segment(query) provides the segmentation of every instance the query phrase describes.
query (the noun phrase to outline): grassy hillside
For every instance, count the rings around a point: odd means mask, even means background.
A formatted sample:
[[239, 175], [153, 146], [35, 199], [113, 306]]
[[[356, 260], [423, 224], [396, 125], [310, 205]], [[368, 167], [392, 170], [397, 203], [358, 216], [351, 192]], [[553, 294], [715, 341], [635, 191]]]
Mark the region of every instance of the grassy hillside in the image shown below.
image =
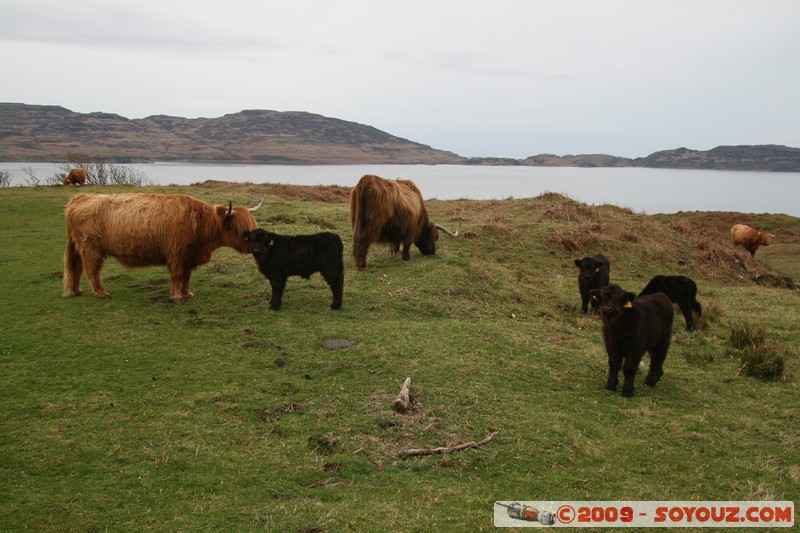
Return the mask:
[[[344, 308], [331, 312], [329, 291], [320, 278], [290, 280], [280, 312], [268, 310], [269, 285], [257, 272], [253, 259], [224, 248], [192, 277], [196, 300], [174, 306], [164, 268], [125, 270], [110, 258], [103, 273], [111, 301], [88, 295], [62, 299], [63, 206], [75, 191], [60, 187], [0, 189], [0, 278], [5, 322], [1, 335], [0, 528], [69, 531], [131, 530], [430, 531], [491, 530], [494, 500], [800, 500], [798, 349], [800, 342], [800, 291], [773, 287], [798, 271], [797, 254], [781, 258], [782, 271], [763, 270], [761, 249], [754, 263], [729, 245], [723, 231], [690, 215], [662, 221], [613, 206], [588, 207], [555, 194], [514, 201], [428, 201], [433, 220], [449, 225], [462, 222], [463, 239], [442, 238], [439, 254], [423, 258], [415, 249], [409, 262], [389, 258], [386, 247], [373, 247], [364, 273], [351, 268], [347, 189], [211, 184], [188, 187], [147, 187], [146, 191], [187, 193], [210, 202], [254, 203], [266, 191], [268, 205], [256, 216], [261, 226], [286, 234], [331, 230], [343, 236], [346, 258]], [[678, 315], [663, 379], [655, 389], [642, 388], [640, 375], [633, 400], [603, 389], [607, 365], [598, 322], [581, 315], [573, 258], [601, 252], [610, 257], [612, 281], [636, 292], [655, 274], [684, 274], [696, 279], [705, 313], [697, 332], [687, 334]], [[786, 363], [780, 379], [750, 378], [730, 335], [746, 327], [762, 330]], [[400, 449], [477, 441], [498, 430], [497, 439], [480, 448], [441, 456], [398, 458]], [[390, 405], [408, 375], [417, 404], [409, 414], [395, 414]], [[798, 219], [782, 220], [787, 235], [797, 231]], [[350, 347], [330, 350], [330, 340], [355, 341]]]

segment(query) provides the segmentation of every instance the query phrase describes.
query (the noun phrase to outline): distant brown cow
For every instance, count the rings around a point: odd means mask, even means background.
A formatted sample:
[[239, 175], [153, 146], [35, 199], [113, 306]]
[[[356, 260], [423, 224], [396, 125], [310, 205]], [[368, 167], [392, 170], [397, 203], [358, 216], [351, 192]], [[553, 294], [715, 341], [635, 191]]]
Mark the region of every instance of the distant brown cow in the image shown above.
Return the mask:
[[768, 246], [771, 242], [772, 235], [766, 232], [756, 230], [744, 224], [735, 224], [731, 230], [731, 237], [733, 246], [742, 246], [749, 252], [752, 258], [760, 245]]
[[254, 208], [212, 205], [185, 195], [171, 195], [129, 193], [112, 195], [79, 193], [68, 202], [65, 211], [67, 241], [64, 258], [63, 295], [81, 294], [80, 283], [84, 270], [95, 294], [102, 298], [110, 298], [103, 285], [99, 274], [106, 256], [116, 257], [121, 264], [127, 267], [167, 265], [172, 283], [171, 299], [177, 303], [195, 296], [189, 289], [190, 276], [195, 268], [210, 261], [213, 252], [219, 247], [228, 246], [242, 253], [250, 253], [250, 246], [243, 234], [257, 228], [257, 223], [252, 213], [262, 208], [264, 200]]
[[452, 236], [458, 236], [458, 229], [454, 232], [430, 221], [420, 191], [413, 181], [400, 179], [391, 181], [372, 175], [364, 175], [350, 194], [350, 212], [353, 231], [353, 255], [358, 269], [366, 269], [366, 257], [370, 245], [378, 242], [390, 244], [390, 255], [395, 257], [402, 243], [403, 247], [402, 256], [403, 260], [410, 260], [410, 245], [414, 243], [423, 255], [435, 255], [439, 229]]
[[78, 167], [70, 170], [66, 177], [64, 178], [63, 183], [64, 186], [71, 185], [84, 186], [87, 178], [87, 169]]

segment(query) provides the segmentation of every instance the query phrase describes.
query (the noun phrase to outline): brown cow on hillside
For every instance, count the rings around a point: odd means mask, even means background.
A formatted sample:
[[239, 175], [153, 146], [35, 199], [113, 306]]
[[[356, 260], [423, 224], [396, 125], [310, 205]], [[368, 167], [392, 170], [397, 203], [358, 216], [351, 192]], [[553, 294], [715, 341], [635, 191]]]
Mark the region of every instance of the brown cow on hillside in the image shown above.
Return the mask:
[[85, 185], [88, 173], [86, 169], [78, 167], [70, 170], [68, 174], [64, 177], [63, 184], [64, 186], [73, 185], [81, 186]]
[[731, 230], [731, 237], [733, 246], [742, 246], [749, 252], [752, 258], [760, 245], [768, 246], [771, 242], [772, 235], [766, 232], [756, 230], [744, 224], [735, 224]]
[[364, 175], [350, 194], [350, 212], [353, 231], [353, 255], [358, 269], [366, 269], [366, 257], [370, 245], [377, 242], [390, 243], [390, 256], [395, 257], [402, 243], [403, 247], [402, 256], [403, 260], [409, 260], [411, 243], [415, 244], [423, 255], [435, 255], [439, 229], [452, 236], [458, 236], [459, 229], [453, 232], [438, 224], [431, 223], [420, 191], [412, 180], [386, 180], [374, 175]]
[[102, 298], [110, 298], [101, 281], [100, 273], [105, 257], [114, 256], [125, 267], [167, 265], [172, 283], [171, 298], [176, 304], [195, 295], [189, 290], [190, 275], [195, 268], [210, 261], [212, 253], [219, 247], [228, 246], [242, 253], [250, 253], [250, 245], [242, 234], [258, 228], [253, 213], [262, 207], [264, 200], [254, 208], [212, 205], [185, 195], [147, 194], [131, 193], [106, 195], [81, 193], [74, 196], [68, 203], [65, 210], [67, 241], [64, 258], [63, 295], [81, 294], [80, 283], [84, 270], [95, 294]]

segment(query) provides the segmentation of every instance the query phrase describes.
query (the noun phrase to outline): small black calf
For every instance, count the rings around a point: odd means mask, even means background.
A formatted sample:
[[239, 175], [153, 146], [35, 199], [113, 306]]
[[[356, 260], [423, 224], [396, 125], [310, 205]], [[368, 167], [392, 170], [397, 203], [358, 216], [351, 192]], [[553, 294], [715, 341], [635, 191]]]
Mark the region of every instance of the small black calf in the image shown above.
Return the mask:
[[639, 293], [638, 297], [659, 292], [664, 293], [673, 303], [678, 305], [680, 310], [684, 317], [687, 331], [694, 331], [693, 310], [698, 316], [702, 315], [702, 308], [700, 303], [696, 300], [697, 286], [693, 280], [684, 276], [672, 276], [658, 275], [651, 279], [644, 289]]
[[[579, 270], [578, 280], [579, 290], [582, 302], [581, 311], [585, 315], [588, 311], [590, 296], [591, 289], [600, 289], [609, 284], [610, 276], [610, 263], [608, 259], [600, 253], [592, 257], [587, 256], [582, 259], [575, 259], [574, 262]], [[594, 301], [592, 307], [595, 308]]]
[[333, 233], [326, 232], [309, 235], [283, 236], [260, 229], [243, 233], [251, 246], [251, 250], [260, 271], [270, 282], [272, 289], [270, 308], [276, 310], [280, 308], [282, 301], [282, 296], [288, 276], [300, 276], [307, 279], [315, 272], [320, 272], [328, 284], [333, 294], [332, 309], [340, 309], [342, 301], [344, 278], [343, 253], [343, 245], [339, 236]]
[[591, 291], [599, 300], [599, 310], [603, 323], [603, 339], [608, 356], [609, 370], [606, 389], [615, 390], [618, 383], [618, 374], [621, 367], [624, 377], [622, 396], [629, 397], [634, 396], [634, 378], [645, 351], [650, 353], [650, 368], [643, 385], [654, 386], [663, 374], [663, 365], [670, 344], [674, 311], [672, 302], [662, 293], [647, 295], [637, 298], [634, 293], [625, 291], [617, 285], [609, 285], [597, 291]]

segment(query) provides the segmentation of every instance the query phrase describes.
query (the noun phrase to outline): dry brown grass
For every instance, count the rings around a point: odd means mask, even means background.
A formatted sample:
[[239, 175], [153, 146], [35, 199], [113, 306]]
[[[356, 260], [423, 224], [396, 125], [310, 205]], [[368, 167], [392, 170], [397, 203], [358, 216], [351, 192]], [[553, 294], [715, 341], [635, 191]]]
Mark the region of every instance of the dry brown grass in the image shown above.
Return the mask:
[[588, 253], [588, 250], [595, 248], [603, 248], [601, 235], [596, 232], [590, 232], [583, 228], [566, 228], [568, 229], [557, 230], [550, 233], [547, 240], [548, 246], [555, 247], [559, 247], [570, 252], [579, 253]]
[[569, 222], [578, 221], [596, 221], [600, 219], [601, 215], [598, 208], [589, 206], [584, 204], [572, 203], [562, 203], [551, 205], [546, 208], [542, 214], [542, 218]]
[[[319, 185], [311, 186], [267, 183], [263, 184], [255, 184], [247, 182], [242, 184], [243, 191], [255, 194], [266, 194], [290, 201], [315, 201], [327, 203], [349, 203], [351, 187], [335, 185]], [[228, 182], [209, 180], [192, 186], [211, 188], [227, 188], [232, 185]]]

